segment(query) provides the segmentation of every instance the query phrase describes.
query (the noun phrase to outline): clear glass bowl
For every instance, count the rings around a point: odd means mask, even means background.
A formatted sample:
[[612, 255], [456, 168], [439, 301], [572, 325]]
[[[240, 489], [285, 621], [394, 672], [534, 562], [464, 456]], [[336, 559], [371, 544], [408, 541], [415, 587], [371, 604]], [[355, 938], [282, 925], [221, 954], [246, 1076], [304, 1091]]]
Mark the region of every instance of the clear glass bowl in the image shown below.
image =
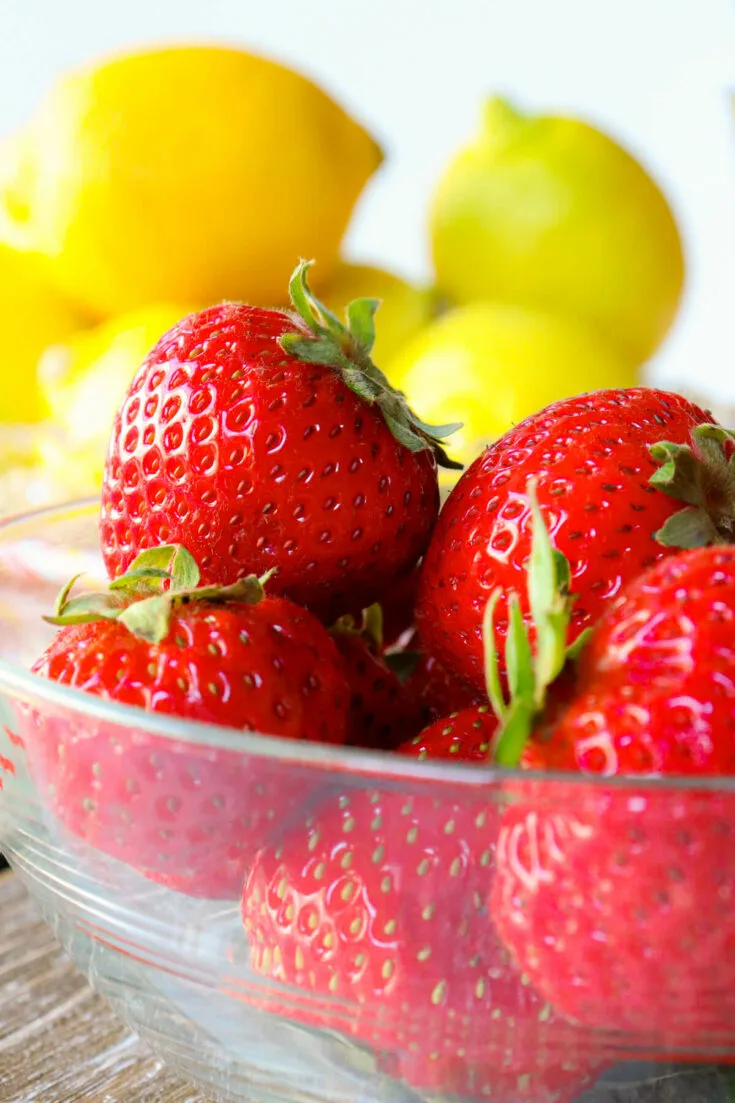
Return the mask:
[[[431, 1098], [547, 1103], [578, 1099], [636, 1099], [655, 1080], [687, 1063], [682, 1083], [692, 1084], [693, 1062], [722, 1064], [735, 1055], [735, 785], [539, 777], [279, 740], [147, 714], [46, 682], [27, 671], [54, 631], [40, 620], [68, 576], [84, 571], [87, 583], [103, 577], [96, 541], [96, 504], [84, 503], [6, 520], [0, 535], [0, 844], [71, 956], [97, 989], [170, 1064], [218, 1098], [283, 1103], [393, 1103]], [[305, 922], [304, 901], [283, 897], [274, 851], [284, 837], [315, 837], [329, 808], [356, 843], [335, 837], [344, 859], [344, 921], [326, 932], [319, 952], [327, 965], [336, 951], [359, 973], [362, 935], [350, 926], [348, 907], [377, 862], [393, 914], [372, 935], [387, 946], [371, 1000], [359, 999], [349, 980], [323, 990], [305, 973], [302, 987], [268, 979], [275, 951], [259, 941], [260, 916], [294, 904], [297, 922]], [[553, 1008], [513, 966], [493, 924], [491, 900], [518, 903], [503, 887], [513, 875], [529, 890], [547, 878], [549, 862], [580, 877], [580, 855], [567, 863], [566, 840], [594, 829], [601, 833], [574, 906], [591, 919], [581, 934], [574, 915], [563, 917], [570, 977], [581, 975], [597, 945], [604, 957], [612, 923], [629, 925], [628, 956], [602, 977], [609, 988], [584, 1005], [584, 1024]], [[137, 798], [97, 807], [93, 783], [114, 747], [122, 792], [134, 772]], [[272, 856], [251, 893], [246, 935], [240, 893], [260, 847]], [[194, 818], [167, 802], [167, 778], [189, 781]], [[422, 942], [424, 920], [447, 949], [433, 961]], [[640, 863], [669, 877], [669, 891], [635, 875]], [[605, 874], [616, 860], [629, 873], [611, 890]], [[651, 941], [672, 928], [677, 934], [662, 949]], [[320, 916], [301, 933], [323, 937]], [[225, 796], [201, 802], [215, 780]], [[388, 851], [365, 842], [383, 830]], [[160, 819], [160, 839], [148, 829], [153, 809]], [[90, 795], [75, 806], [82, 774]], [[519, 835], [518, 808], [528, 813]]]

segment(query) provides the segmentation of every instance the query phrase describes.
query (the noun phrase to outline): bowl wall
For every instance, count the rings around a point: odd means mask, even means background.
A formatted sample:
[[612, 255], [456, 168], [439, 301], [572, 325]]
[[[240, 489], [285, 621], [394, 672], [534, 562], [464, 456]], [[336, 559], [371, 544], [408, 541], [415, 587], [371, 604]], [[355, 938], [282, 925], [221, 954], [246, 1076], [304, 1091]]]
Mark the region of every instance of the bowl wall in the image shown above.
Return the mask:
[[[0, 534], [0, 843], [67, 949], [98, 991], [173, 1065], [223, 1099], [317, 1103], [375, 1103], [432, 1098], [552, 1101], [574, 1100], [613, 1065], [637, 1060], [722, 1061], [735, 1054], [735, 787], [548, 778], [451, 767], [253, 736], [150, 716], [46, 683], [25, 672], [54, 632], [39, 619], [69, 574], [100, 575], [93, 506], [54, 511], [7, 524]], [[330, 915], [320, 909], [324, 885], [330, 885]]]

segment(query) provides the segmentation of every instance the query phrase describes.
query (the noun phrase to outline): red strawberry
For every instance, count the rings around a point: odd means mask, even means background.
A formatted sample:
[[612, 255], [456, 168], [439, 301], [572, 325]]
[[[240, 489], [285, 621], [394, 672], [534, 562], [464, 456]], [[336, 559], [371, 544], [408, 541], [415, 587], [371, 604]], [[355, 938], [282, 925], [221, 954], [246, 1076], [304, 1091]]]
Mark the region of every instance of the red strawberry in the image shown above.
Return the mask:
[[492, 741], [498, 727], [498, 720], [488, 704], [481, 704], [449, 715], [435, 722], [399, 748], [400, 754], [421, 759], [444, 759], [488, 765], [492, 759]]
[[[573, 604], [568, 592], [570, 579], [568, 562], [553, 549], [538, 506], [535, 489], [531, 483], [528, 492], [532, 515], [532, 535], [528, 571], [528, 604], [531, 611], [531, 626], [524, 625], [518, 595], [511, 593], [507, 599], [508, 621], [505, 652], [510, 702], [506, 703], [500, 676], [495, 612], [500, 594], [496, 592], [485, 606], [482, 625], [485, 693], [484, 702], [460, 710], [436, 721], [399, 749], [400, 754], [425, 759], [449, 759], [486, 765], [503, 762], [503, 756], [514, 752], [518, 739], [524, 741], [533, 720], [543, 708], [549, 713], [563, 705], [576, 687], [576, 667], [570, 660], [576, 654], [566, 643]], [[531, 629], [537, 639], [536, 656], [532, 655], [530, 636]], [[553, 685], [554, 694], [551, 704], [546, 703], [547, 689]]]
[[606, 774], [735, 774], [735, 715], [730, 678], [735, 676], [733, 629], [735, 622], [735, 548], [717, 546], [683, 553], [664, 561], [634, 581], [611, 606], [581, 654], [576, 699], [558, 721], [546, 724], [526, 746], [523, 763], [533, 768], [550, 768]]
[[[558, 402], [520, 424], [486, 450], [462, 477], [443, 508], [422, 567], [417, 604], [417, 623], [424, 645], [447, 667], [482, 689], [482, 615], [491, 591], [521, 590], [524, 613], [528, 611], [522, 580], [530, 545], [530, 507], [526, 487], [530, 475], [538, 478], [538, 500], [548, 518], [555, 545], [571, 562], [573, 592], [578, 598], [573, 611], [572, 638], [599, 618], [605, 606], [628, 580], [673, 551], [666, 544], [702, 543], [732, 529], [732, 499], [725, 448], [705, 434], [697, 436], [694, 453], [685, 446], [697, 426], [710, 419], [706, 412], [682, 397], [646, 388], [625, 391], [609, 390]], [[691, 507], [681, 513], [671, 496], [681, 496]], [[505, 619], [501, 605], [497, 624], [502, 634]], [[655, 460], [649, 450], [664, 437], [667, 442], [654, 450]]]
[[688, 777], [689, 787], [630, 784], [616, 788], [555, 783], [516, 785], [516, 803], [504, 813], [492, 906], [497, 928], [522, 969], [561, 1012], [587, 1025], [652, 1035], [652, 1040], [668, 1046], [732, 1046], [735, 1036], [735, 795], [724, 785], [709, 790], [700, 783], [703, 776], [735, 775], [735, 647], [735, 547], [694, 549], [660, 563], [633, 582], [612, 605], [591, 638], [580, 660], [576, 693], [568, 707], [542, 719], [522, 754], [525, 766], [558, 768], [607, 777], [626, 775]]
[[195, 589], [198, 571], [180, 549], [175, 557], [173, 590], [155, 593], [153, 586], [162, 584], [160, 563], [172, 560], [172, 548], [141, 555], [129, 576], [105, 594], [70, 599], [63, 593], [54, 623], [66, 624], [32, 669], [38, 674], [114, 702], [231, 728], [231, 749], [194, 747], [181, 740], [155, 736], [135, 727], [135, 720], [80, 719], [71, 724], [63, 714], [32, 712], [29, 717], [29, 754], [34, 772], [54, 811], [68, 830], [98, 849], [124, 861], [151, 878], [196, 896], [239, 897], [247, 863], [274, 820], [280, 821], [303, 797], [301, 780], [292, 772], [292, 790], [284, 786], [282, 769], [269, 776], [267, 761], [237, 746], [237, 732], [259, 732], [289, 738], [341, 743], [345, 737], [348, 692], [339, 655], [326, 630], [308, 613], [283, 598], [263, 596], [262, 586], [251, 576], [228, 590]]
[[652, 1049], [726, 1052], [735, 1042], [735, 796], [714, 790], [645, 787], [641, 783], [615, 787], [556, 784], [550, 779], [542, 784], [518, 782], [501, 826], [491, 907], [496, 929], [524, 972], [560, 1013], [593, 1029], [632, 1032], [631, 1044]]
[[434, 656], [423, 653], [419, 653], [415, 668], [406, 681], [406, 688], [413, 696], [421, 715], [424, 725], [428, 725], [451, 714], [486, 702], [486, 695], [470, 687], [455, 675], [446, 670]]
[[409, 571], [425, 548], [438, 511], [437, 460], [449, 464], [433, 431], [419, 422], [370, 359], [376, 302], [362, 299], [348, 307], [349, 330], [310, 295], [303, 263], [290, 282], [294, 313], [226, 303], [187, 317], [160, 341], [138, 371], [118, 412], [112, 433], [102, 494], [101, 545], [110, 576], [118, 576], [142, 549], [162, 543], [186, 543], [200, 564], [204, 581], [228, 584], [247, 574], [278, 567], [271, 589], [303, 604], [335, 611], [368, 606], [399, 574]]
[[[253, 865], [243, 894], [243, 921], [250, 939], [252, 968], [260, 975], [292, 986], [280, 1000], [273, 988], [264, 1005], [305, 1022], [353, 1034], [384, 1052], [383, 1066], [418, 1089], [500, 1101], [573, 1099], [589, 1077], [594, 1057], [575, 1053], [576, 1034], [549, 1015], [549, 1009], [507, 964], [483, 907], [489, 891], [496, 825], [493, 802], [462, 801], [454, 792], [443, 801], [437, 788], [427, 795], [417, 785], [414, 794], [355, 789], [325, 804], [298, 830], [292, 828], [274, 845], [261, 850]], [[290, 998], [295, 986], [304, 993], [299, 1000]]]
[[[494, 792], [414, 782], [409, 792], [404, 781], [400, 789], [343, 791], [318, 807], [300, 831], [292, 827], [257, 855], [243, 893], [243, 919], [251, 941], [251, 963], [256, 972], [290, 985], [288, 1000], [277, 996], [265, 1002], [271, 1009], [312, 1024], [351, 1033], [386, 1051], [382, 1065], [419, 1090], [501, 1100], [571, 1098], [580, 1090], [598, 1060], [594, 1043], [561, 1024], [539, 1001], [535, 992], [509, 967], [484, 910], [491, 883], [498, 810]], [[496, 726], [488, 712], [475, 711], [470, 718], [483, 726], [482, 733], [471, 724], [456, 747], [445, 724], [424, 735], [424, 743], [401, 747], [401, 754], [473, 763], [487, 762], [489, 747], [483, 745]], [[540, 594], [541, 585], [565, 577], [541, 526], [540, 539], [534, 538], [532, 569], [540, 639], [547, 639], [549, 624], [562, 624], [569, 609], [563, 598]], [[497, 669], [488, 661], [488, 689], [497, 713], [505, 718], [519, 713], [499, 699]], [[510, 602], [512, 629], [508, 638], [509, 670], [515, 669], [520, 615], [517, 602]], [[540, 682], [554, 673], [546, 655], [538, 670]], [[295, 987], [304, 993], [296, 1003], [290, 996]], [[492, 623], [492, 605], [484, 619]]]
[[362, 627], [358, 628], [352, 617], [344, 617], [330, 630], [343, 660], [350, 693], [350, 704], [347, 743], [359, 746], [391, 750], [414, 735], [422, 725], [420, 712], [414, 700], [387, 663], [383, 653], [382, 616], [380, 605], [374, 605], [364, 612]]

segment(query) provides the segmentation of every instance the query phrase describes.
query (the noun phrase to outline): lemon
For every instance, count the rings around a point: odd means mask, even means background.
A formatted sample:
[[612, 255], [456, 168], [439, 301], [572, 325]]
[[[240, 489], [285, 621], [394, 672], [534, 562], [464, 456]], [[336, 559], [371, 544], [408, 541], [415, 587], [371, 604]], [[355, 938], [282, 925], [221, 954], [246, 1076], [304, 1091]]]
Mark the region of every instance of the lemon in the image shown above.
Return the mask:
[[592, 126], [575, 118], [525, 116], [497, 97], [486, 104], [481, 135], [449, 164], [434, 195], [431, 216], [433, 253], [439, 289], [457, 304], [483, 299], [532, 305], [587, 322], [638, 363], [644, 362], [663, 340], [676, 314], [684, 278], [682, 247], [674, 217], [661, 191], [641, 165], [616, 142]]
[[158, 49], [121, 56], [71, 73], [53, 87], [26, 128], [0, 150], [0, 236], [18, 246], [47, 255], [54, 279], [67, 295], [102, 319], [154, 302], [213, 302], [229, 297], [264, 304], [279, 303], [298, 257], [316, 258], [325, 277], [336, 264], [340, 242], [359, 193], [382, 159], [381, 151], [369, 134], [324, 92], [302, 76], [274, 62], [233, 49], [203, 46]]
[[37, 363], [46, 346], [63, 339], [81, 327], [83, 321], [79, 314], [65, 303], [48, 283], [41, 263], [35, 258], [18, 253], [6, 247], [0, 247], [0, 329], [3, 349], [0, 382], [0, 422], [35, 422], [43, 415], [43, 407], [37, 377]]
[[529, 308], [504, 304], [478, 303], [452, 309], [436, 321], [404, 349], [385, 369], [392, 382], [403, 390], [421, 418], [432, 423], [463, 422], [463, 427], [447, 441], [450, 454], [464, 464], [471, 462], [487, 442], [498, 437], [527, 416], [560, 398], [601, 388], [634, 386], [638, 381], [636, 368], [603, 340], [580, 323]]
[[393, 273], [377, 267], [344, 262], [340, 264], [326, 286], [319, 286], [320, 299], [341, 318], [348, 303], [358, 298], [375, 298], [381, 301], [376, 316], [376, 339], [372, 354], [375, 363], [382, 366], [395, 356], [401, 348], [429, 323], [435, 312], [435, 297], [430, 289], [417, 286]]
[[49, 348], [41, 359], [39, 373], [42, 395], [47, 407], [48, 423], [37, 442], [38, 456], [42, 468], [58, 488], [71, 495], [83, 495], [97, 491], [100, 487], [108, 443], [115, 414], [137, 369], [157, 341], [192, 309], [183, 305], [164, 303], [142, 309], [109, 321], [76, 336], [65, 344]]

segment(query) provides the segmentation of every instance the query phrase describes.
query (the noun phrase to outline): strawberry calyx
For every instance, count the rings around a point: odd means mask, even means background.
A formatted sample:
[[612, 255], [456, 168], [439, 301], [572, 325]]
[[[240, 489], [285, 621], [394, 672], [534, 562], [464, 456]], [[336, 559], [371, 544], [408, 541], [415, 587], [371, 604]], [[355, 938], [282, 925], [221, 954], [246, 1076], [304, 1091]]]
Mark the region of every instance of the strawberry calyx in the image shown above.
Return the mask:
[[383, 617], [382, 608], [379, 603], [375, 603], [363, 610], [359, 623], [351, 614], [346, 614], [338, 619], [330, 629], [330, 634], [359, 637], [364, 640], [373, 654], [381, 654], [383, 650]]
[[375, 603], [362, 611], [359, 623], [350, 613], [340, 617], [329, 630], [332, 635], [344, 635], [361, 638], [367, 645], [372, 654], [381, 656], [384, 663], [396, 677], [401, 685], [405, 684], [414, 673], [423, 656], [421, 652], [397, 650], [384, 652], [383, 613], [381, 603]]
[[432, 451], [439, 466], [451, 469], [462, 470], [461, 464], [449, 458], [441, 442], [461, 427], [461, 422], [436, 426], [422, 422], [408, 404], [404, 394], [392, 386], [383, 372], [375, 365], [370, 356], [375, 340], [375, 314], [381, 300], [366, 298], [354, 300], [346, 308], [346, 325], [312, 294], [308, 284], [307, 273], [313, 261], [301, 261], [293, 273], [289, 285], [291, 304], [300, 324], [297, 331], [283, 335], [279, 342], [284, 351], [301, 361], [329, 367], [339, 372], [346, 385], [367, 404], [378, 406], [389, 429], [397, 441], [414, 453], [426, 450]]
[[508, 626], [505, 644], [505, 662], [508, 686], [508, 702], [503, 694], [495, 636], [495, 610], [502, 591], [495, 590], [486, 606], [483, 622], [483, 636], [485, 643], [485, 675], [489, 701], [500, 723], [491, 748], [491, 760], [494, 765], [513, 767], [519, 765], [523, 751], [537, 718], [545, 707], [547, 691], [568, 663], [577, 659], [592, 630], [584, 631], [570, 646], [568, 639], [574, 597], [571, 593], [571, 570], [566, 557], [553, 547], [537, 501], [534, 480], [529, 480], [528, 491], [533, 519], [532, 546], [527, 571], [527, 589], [532, 620], [535, 631], [535, 648], [531, 644], [528, 628], [523, 619], [518, 593], [512, 592], [508, 595]]
[[228, 586], [199, 586], [200, 572], [196, 561], [183, 545], [165, 545], [145, 550], [135, 559], [126, 573], [111, 581], [107, 590], [87, 592], [71, 597], [72, 590], [81, 575], [74, 576], [62, 589], [57, 598], [53, 615], [42, 617], [45, 622], [59, 626], [88, 623], [103, 620], [120, 622], [136, 636], [151, 643], [160, 643], [168, 634], [172, 612], [177, 606], [204, 601], [218, 604], [236, 602], [252, 605], [258, 604], [265, 595], [264, 586], [275, 571], [269, 571], [260, 577], [249, 575]]
[[662, 440], [649, 448], [650, 455], [660, 466], [649, 479], [650, 483], [671, 497], [685, 503], [685, 508], [670, 517], [655, 535], [661, 545], [686, 549], [735, 541], [735, 432], [714, 424], [703, 424], [693, 430], [691, 445]]

